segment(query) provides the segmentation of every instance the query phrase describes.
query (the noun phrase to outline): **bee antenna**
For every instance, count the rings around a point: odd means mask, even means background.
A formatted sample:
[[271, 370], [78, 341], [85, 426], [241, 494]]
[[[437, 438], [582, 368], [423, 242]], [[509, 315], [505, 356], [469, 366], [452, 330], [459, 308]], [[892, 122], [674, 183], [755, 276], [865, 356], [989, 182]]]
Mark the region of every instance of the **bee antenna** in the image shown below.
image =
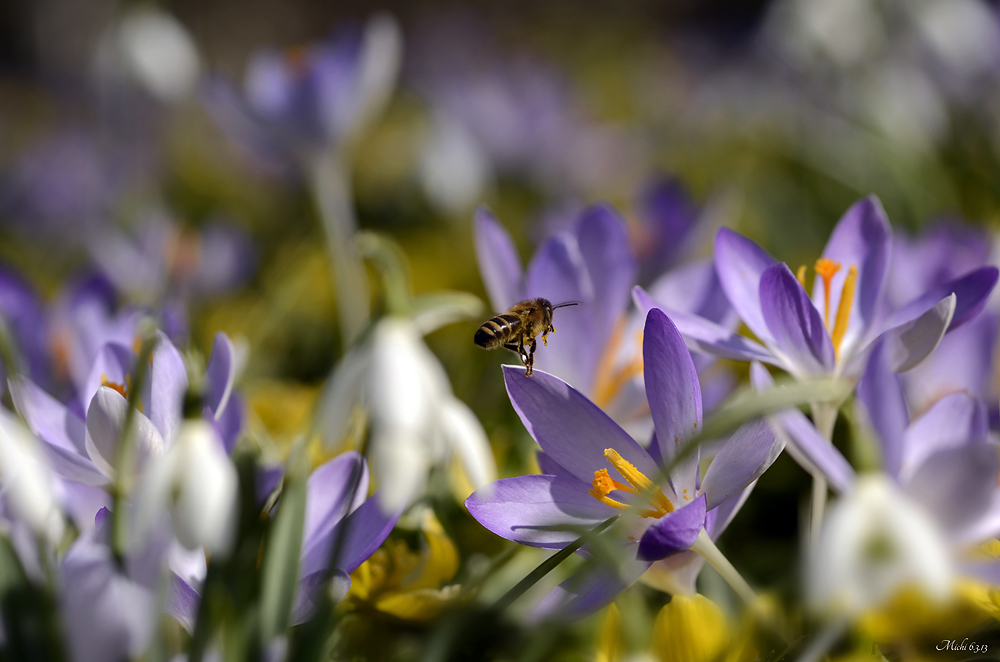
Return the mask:
[[575, 301], [569, 301], [571, 302], [566, 302], [556, 305], [552, 306], [553, 310], [558, 308], [579, 305], [583, 302]]

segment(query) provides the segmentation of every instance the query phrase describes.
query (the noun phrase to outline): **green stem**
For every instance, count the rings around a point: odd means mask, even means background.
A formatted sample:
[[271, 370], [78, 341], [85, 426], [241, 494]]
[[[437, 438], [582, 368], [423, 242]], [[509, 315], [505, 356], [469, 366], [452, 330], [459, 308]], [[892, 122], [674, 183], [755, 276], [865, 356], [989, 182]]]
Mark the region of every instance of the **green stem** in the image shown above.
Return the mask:
[[[810, 539], [814, 545], [818, 538], [824, 515], [828, 491], [826, 477], [819, 473], [815, 473], [813, 477], [810, 522]], [[832, 443], [832, 436], [838, 413], [838, 404], [831, 402], [821, 402], [812, 404], [812, 412], [815, 425], [820, 434], [830, 443]]]
[[756, 594], [742, 576], [716, 546], [709, 535], [702, 529], [691, 550], [703, 557], [718, 572], [749, 607], [755, 608], [758, 600]]
[[358, 225], [353, 206], [349, 170], [340, 154], [331, 150], [316, 156], [308, 164], [308, 172], [325, 235], [330, 258], [342, 337], [342, 346], [347, 350], [367, 324], [369, 316], [368, 282], [364, 265], [354, 249], [354, 237]]
[[541, 563], [525, 577], [494, 603], [490, 611], [500, 613], [504, 611], [514, 602], [545, 576], [568, 558], [584, 544], [608, 528], [617, 520], [619, 516], [614, 516], [603, 522]]

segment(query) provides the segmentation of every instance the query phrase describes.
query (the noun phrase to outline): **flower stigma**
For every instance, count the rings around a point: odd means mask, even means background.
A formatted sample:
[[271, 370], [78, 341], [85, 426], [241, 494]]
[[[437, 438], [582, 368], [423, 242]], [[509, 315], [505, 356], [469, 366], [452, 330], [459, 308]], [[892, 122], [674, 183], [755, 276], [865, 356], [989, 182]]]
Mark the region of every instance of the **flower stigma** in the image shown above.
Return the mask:
[[[841, 291], [841, 295], [832, 327], [830, 320], [830, 296], [832, 280], [841, 267], [841, 263], [825, 258], [820, 258], [815, 265], [815, 272], [822, 278], [824, 293], [824, 305], [823, 316], [824, 324], [830, 334], [836, 359], [839, 360], [840, 347], [846, 333], [852, 307], [857, 278], [857, 269], [855, 265], [850, 266]], [[796, 273], [796, 277], [801, 286], [805, 289], [806, 265], [801, 265]]]
[[613, 479], [605, 468], [595, 471], [590, 495], [599, 501], [618, 510], [629, 510], [630, 506], [610, 498], [608, 495], [613, 491], [620, 491], [638, 495], [643, 494], [647, 496], [652, 509], [642, 509], [638, 511], [639, 515], [646, 518], [660, 518], [674, 510], [673, 505], [663, 493], [660, 487], [653, 484], [652, 481], [627, 461], [614, 449], [609, 448], [604, 450], [604, 455], [614, 467], [630, 484], [625, 484]]

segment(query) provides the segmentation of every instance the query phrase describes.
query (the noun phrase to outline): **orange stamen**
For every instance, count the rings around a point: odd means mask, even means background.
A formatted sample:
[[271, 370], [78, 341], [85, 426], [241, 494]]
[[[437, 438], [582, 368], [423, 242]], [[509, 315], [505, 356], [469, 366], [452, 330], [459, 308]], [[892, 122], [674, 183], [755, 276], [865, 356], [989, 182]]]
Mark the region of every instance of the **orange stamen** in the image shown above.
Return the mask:
[[[614, 362], [625, 337], [625, 319], [623, 315], [616, 323], [598, 365], [594, 382], [593, 402], [603, 408], [610, 404], [628, 381], [637, 376], [642, 374], [643, 368], [641, 351], [629, 362], [617, 368]], [[638, 335], [636, 346], [642, 347], [642, 331]]]
[[824, 323], [828, 330], [830, 329], [830, 289], [833, 276], [838, 272], [841, 266], [838, 262], [825, 258], [820, 258], [815, 265], [816, 273], [823, 279], [824, 293]]
[[831, 338], [835, 352], [835, 356], [839, 359], [839, 352], [841, 343], [846, 332], [853, 303], [853, 299], [857, 276], [857, 267], [852, 265], [849, 269], [842, 291], [835, 322]]
[[596, 499], [614, 508], [621, 510], [630, 509], [627, 505], [609, 498], [608, 494], [613, 491], [621, 491], [644, 496], [650, 500], [651, 509], [642, 509], [637, 511], [641, 517], [661, 517], [673, 511], [673, 505], [658, 486], [654, 485], [649, 479], [613, 449], [605, 449], [604, 455], [629, 484], [624, 484], [611, 478], [606, 469], [601, 469], [595, 472], [590, 494]]
[[106, 375], [102, 373], [101, 380], [101, 385], [110, 388], [119, 393], [122, 397], [127, 399], [128, 390], [130, 386], [130, 379], [127, 374], [125, 378], [127, 383], [122, 384], [109, 381]]

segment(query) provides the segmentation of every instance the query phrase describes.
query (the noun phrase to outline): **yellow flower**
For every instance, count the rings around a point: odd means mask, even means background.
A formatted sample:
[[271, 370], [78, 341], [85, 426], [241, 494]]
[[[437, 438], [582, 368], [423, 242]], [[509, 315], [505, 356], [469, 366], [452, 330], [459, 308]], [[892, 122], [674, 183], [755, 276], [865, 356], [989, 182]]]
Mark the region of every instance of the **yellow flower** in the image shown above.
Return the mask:
[[602, 626], [598, 642], [596, 658], [596, 662], [619, 662], [622, 657], [622, 632], [620, 611], [613, 602], [609, 607]]
[[430, 509], [420, 514], [423, 543], [420, 551], [412, 551], [405, 541], [397, 539], [389, 540], [365, 562], [351, 574], [352, 584], [348, 597], [355, 608], [365, 606], [404, 620], [425, 621], [435, 617], [448, 607], [464, 597], [459, 586], [441, 586], [453, 578], [457, 572], [459, 563], [458, 551]]
[[700, 594], [696, 594], [691, 598], [675, 594], [669, 603], [661, 609], [654, 624], [653, 637], [653, 652], [663, 662], [710, 662], [719, 658], [728, 647], [731, 639], [730, 629], [722, 610], [712, 602]]

